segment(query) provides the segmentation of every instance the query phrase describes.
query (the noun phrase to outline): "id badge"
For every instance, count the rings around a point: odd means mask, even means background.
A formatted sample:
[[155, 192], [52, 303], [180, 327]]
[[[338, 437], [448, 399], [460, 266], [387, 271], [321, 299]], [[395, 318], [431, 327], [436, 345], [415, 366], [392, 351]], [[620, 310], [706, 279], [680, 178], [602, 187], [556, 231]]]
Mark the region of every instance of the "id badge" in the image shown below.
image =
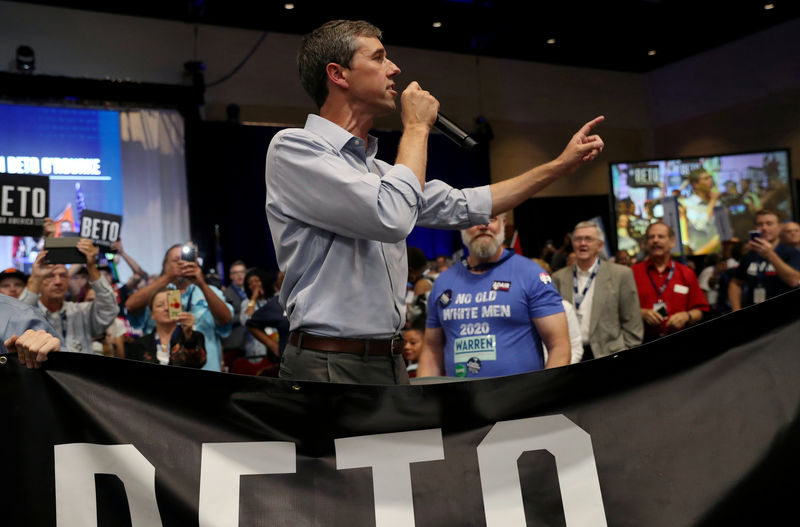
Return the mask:
[[753, 289], [753, 302], [756, 304], [766, 301], [766, 289], [762, 286], [760, 286]]
[[668, 316], [668, 312], [666, 304], [662, 301], [660, 301], [653, 304], [653, 310], [663, 317], [667, 317]]

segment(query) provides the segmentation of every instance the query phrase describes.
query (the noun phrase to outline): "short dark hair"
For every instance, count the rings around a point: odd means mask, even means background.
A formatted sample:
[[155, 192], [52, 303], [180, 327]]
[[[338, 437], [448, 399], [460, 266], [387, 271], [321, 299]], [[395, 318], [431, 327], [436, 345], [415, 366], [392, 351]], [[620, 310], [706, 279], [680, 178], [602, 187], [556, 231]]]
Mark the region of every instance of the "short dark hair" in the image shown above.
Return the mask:
[[416, 271], [420, 271], [424, 270], [428, 263], [427, 258], [424, 252], [420, 248], [412, 246], [407, 246], [407, 251], [408, 269]]
[[763, 208], [761, 209], [755, 213], [754, 220], [760, 216], [768, 215], [772, 215], [775, 216], [779, 223], [781, 221], [781, 217], [777, 211], [771, 209]]
[[334, 20], [326, 23], [305, 36], [297, 57], [301, 85], [312, 98], [319, 109], [322, 107], [328, 96], [327, 77], [326, 68], [329, 63], [333, 63], [348, 67], [358, 47], [356, 37], [372, 37], [380, 39], [382, 34], [380, 29], [368, 22], [364, 21]]
[[249, 286], [249, 277], [256, 276], [260, 279], [262, 286], [264, 298], [269, 298], [273, 295], [273, 290], [276, 280], [276, 272], [257, 267], [253, 267], [247, 271], [244, 280], [244, 288], [247, 298], [252, 297], [252, 291]]
[[675, 238], [675, 233], [671, 226], [664, 222], [659, 220], [652, 223], [646, 228], [645, 235], [645, 240], [649, 234], [649, 232], [654, 225], [663, 225], [667, 227], [668, 233], [669, 238]]
[[702, 175], [708, 173], [707, 169], [702, 168], [698, 168], [691, 171], [688, 176], [689, 181], [693, 184], [697, 183]]

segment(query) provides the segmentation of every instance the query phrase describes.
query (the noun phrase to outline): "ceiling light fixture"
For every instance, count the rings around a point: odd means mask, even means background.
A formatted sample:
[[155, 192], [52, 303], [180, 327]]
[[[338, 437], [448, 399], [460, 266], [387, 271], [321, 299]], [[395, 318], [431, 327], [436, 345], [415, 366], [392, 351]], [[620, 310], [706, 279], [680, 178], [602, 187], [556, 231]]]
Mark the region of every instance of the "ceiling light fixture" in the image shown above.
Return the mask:
[[432, 26], [435, 28], [440, 28], [442, 25], [442, 23], [438, 21], [434, 22], [433, 22]]
[[770, 3], [769, 4], [765, 4], [764, 7], [765, 10], [771, 10], [775, 8], [774, 4]]
[[656, 54], [656, 50], [650, 50], [649, 52], [648, 50], [648, 55], [651, 56], [657, 55]]
[[551, 45], [556, 43], [556, 39], [552, 38], [551, 38], [546, 41], [546, 43]]
[[295, 5], [292, 3], [287, 3], [283, 5], [286, 10], [290, 10], [294, 9]]

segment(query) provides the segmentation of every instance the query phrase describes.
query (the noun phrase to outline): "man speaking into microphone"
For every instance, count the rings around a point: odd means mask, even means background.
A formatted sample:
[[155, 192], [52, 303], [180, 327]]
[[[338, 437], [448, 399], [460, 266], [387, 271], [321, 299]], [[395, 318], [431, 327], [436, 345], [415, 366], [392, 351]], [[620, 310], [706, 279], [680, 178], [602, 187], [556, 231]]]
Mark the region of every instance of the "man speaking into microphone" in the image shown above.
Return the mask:
[[427, 143], [439, 109], [439, 101], [412, 81], [401, 94], [403, 132], [394, 165], [377, 159], [377, 140], [368, 133], [375, 119], [395, 111], [400, 68], [387, 57], [379, 29], [365, 21], [329, 21], [305, 37], [298, 55], [301, 84], [319, 107], [319, 115], [309, 115], [304, 128], [281, 130], [271, 141], [266, 158], [266, 211], [279, 265], [285, 276], [279, 299], [289, 318], [291, 334], [281, 362], [280, 377], [289, 379], [372, 384], [408, 384], [399, 332], [404, 327], [407, 266], [405, 239], [416, 225], [454, 229], [489, 223], [490, 218], [516, 206], [558, 178], [574, 173], [581, 165], [596, 158], [605, 146], [599, 136], [589, 134], [604, 118], [597, 117], [580, 128], [557, 158], [517, 176], [488, 186], [458, 190], [438, 180], [426, 181]]

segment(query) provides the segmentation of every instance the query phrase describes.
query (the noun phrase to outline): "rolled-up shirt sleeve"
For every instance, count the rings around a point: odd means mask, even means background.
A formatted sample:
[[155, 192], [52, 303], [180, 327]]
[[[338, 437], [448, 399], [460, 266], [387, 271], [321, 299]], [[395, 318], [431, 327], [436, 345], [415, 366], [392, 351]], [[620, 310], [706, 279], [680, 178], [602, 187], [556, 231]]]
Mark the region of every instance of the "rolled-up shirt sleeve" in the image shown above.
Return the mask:
[[475, 225], [489, 223], [492, 206], [492, 201], [490, 187], [486, 186], [463, 189], [457, 189], [439, 180], [432, 180], [427, 182], [424, 190], [422, 208], [418, 221], [419, 226], [455, 229], [463, 229]]
[[374, 240], [393, 243], [403, 240], [411, 231], [417, 222], [419, 208], [422, 202], [422, 188], [413, 172], [405, 165], [396, 165], [382, 175], [370, 171], [365, 162], [362, 171], [350, 163], [332, 146], [306, 134], [282, 134], [272, 142], [267, 157], [267, 209], [275, 213], [349, 238]]
[[111, 287], [105, 279], [101, 277], [97, 280], [89, 283], [95, 292], [95, 298], [91, 303], [89, 315], [90, 330], [93, 337], [103, 336], [108, 328], [119, 313], [119, 309], [114, 292]]

